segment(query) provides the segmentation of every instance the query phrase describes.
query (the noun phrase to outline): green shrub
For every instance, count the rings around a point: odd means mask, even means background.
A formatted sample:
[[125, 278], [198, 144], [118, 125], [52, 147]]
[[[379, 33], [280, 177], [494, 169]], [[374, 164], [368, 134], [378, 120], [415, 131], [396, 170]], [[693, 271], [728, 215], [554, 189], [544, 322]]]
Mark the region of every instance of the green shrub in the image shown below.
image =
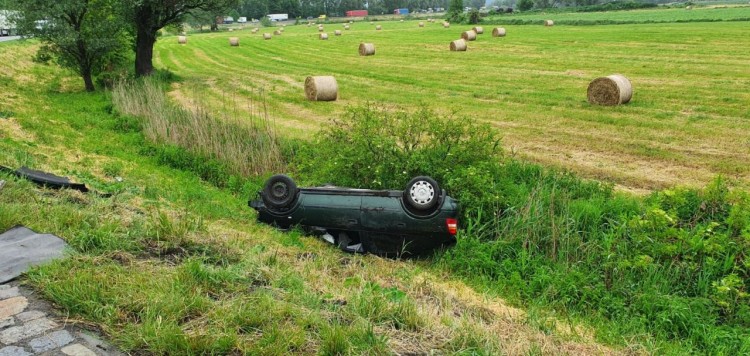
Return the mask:
[[493, 187], [493, 176], [500, 168], [502, 154], [498, 133], [488, 125], [479, 123], [471, 119], [451, 116], [443, 117], [425, 108], [412, 112], [369, 105], [349, 108], [343, 117], [334, 121], [320, 133], [313, 143], [298, 147], [293, 164], [295, 170], [311, 184], [332, 183], [337, 185], [377, 189], [400, 189], [414, 176], [427, 175], [433, 177], [451, 194], [460, 200], [468, 207], [494, 206], [500, 198], [485, 192]]
[[480, 16], [480, 12], [476, 9], [472, 9], [468, 14], [467, 18], [467, 22], [470, 24], [477, 24], [481, 21]]
[[748, 224], [750, 215], [747, 194], [731, 192], [720, 178], [702, 190], [677, 188], [655, 193], [643, 200], [614, 193], [610, 187], [585, 182], [568, 175], [522, 167], [523, 163], [506, 163], [501, 174], [507, 178], [496, 183], [502, 196], [504, 209], [499, 216], [478, 215], [471, 218], [459, 235], [457, 246], [441, 256], [441, 263], [454, 272], [479, 281], [521, 300], [545, 304], [565, 313], [595, 315], [620, 325], [628, 325], [628, 333], [647, 332], [661, 340], [677, 341], [688, 350], [735, 354], [747, 352], [749, 334], [747, 326], [750, 321], [748, 289], [750, 284]]

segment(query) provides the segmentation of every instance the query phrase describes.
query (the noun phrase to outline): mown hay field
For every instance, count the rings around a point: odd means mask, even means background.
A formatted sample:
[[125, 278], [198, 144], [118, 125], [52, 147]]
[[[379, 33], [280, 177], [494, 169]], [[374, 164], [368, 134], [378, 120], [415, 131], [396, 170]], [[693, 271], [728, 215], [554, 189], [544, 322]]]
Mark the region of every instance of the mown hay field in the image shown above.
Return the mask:
[[[447, 115], [453, 113], [458, 126], [462, 117], [474, 117], [494, 124], [502, 133], [507, 152], [544, 164], [570, 169], [586, 177], [613, 182], [628, 190], [643, 191], [675, 185], [701, 186], [719, 174], [746, 188], [750, 182], [750, 77], [750, 38], [747, 34], [747, 21], [585, 26], [505, 26], [508, 36], [494, 39], [488, 32], [471, 41], [467, 52], [449, 52], [449, 44], [472, 26], [455, 24], [447, 29], [437, 22], [420, 27], [416, 21], [378, 23], [356, 22], [341, 35], [320, 42], [317, 26], [287, 26], [283, 35], [264, 41], [260, 34], [252, 34], [249, 28], [231, 33], [241, 39], [239, 48], [227, 45], [228, 33], [191, 34], [187, 45], [179, 45], [176, 37], [162, 36], [155, 50], [156, 66], [174, 72], [182, 79], [170, 94], [188, 108], [195, 99], [220, 112], [264, 111], [264, 104], [284, 135], [308, 138], [329, 120], [341, 114], [348, 105], [375, 102], [411, 109], [424, 105]], [[586, 99], [586, 90], [590, 80], [619, 72], [631, 80], [634, 93], [630, 104], [614, 107], [591, 106]], [[334, 102], [312, 102], [305, 99], [304, 80], [311, 75], [335, 75], [339, 88], [339, 99]], [[360, 42], [375, 43], [377, 55], [362, 57], [357, 53]], [[323, 24], [328, 32], [344, 27], [340, 24]], [[375, 31], [375, 24], [383, 25], [383, 30]]]
[[597, 23], [656, 23], [706, 21], [750, 21], [750, 7], [745, 3], [741, 4], [698, 6], [694, 6], [689, 9], [685, 6], [680, 6], [673, 8], [658, 8], [623, 11], [581, 12], [553, 13], [538, 12], [506, 14], [492, 17], [488, 22], [523, 21], [537, 21], [541, 24], [543, 20], [551, 19], [556, 23], [575, 23], [580, 24]]

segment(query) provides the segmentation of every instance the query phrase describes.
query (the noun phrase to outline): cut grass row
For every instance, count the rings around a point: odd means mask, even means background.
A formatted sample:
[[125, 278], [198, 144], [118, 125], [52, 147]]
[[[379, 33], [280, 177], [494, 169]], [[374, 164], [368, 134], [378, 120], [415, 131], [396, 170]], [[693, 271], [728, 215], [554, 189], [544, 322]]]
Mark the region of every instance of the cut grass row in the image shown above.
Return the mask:
[[633, 24], [656, 23], [731, 21], [750, 21], [750, 6], [745, 5], [718, 5], [702, 7], [694, 7], [689, 10], [684, 7], [672, 8], [659, 8], [623, 11], [589, 12], [557, 12], [553, 11], [547, 12], [519, 13], [497, 16], [492, 16], [485, 19], [486, 24], [532, 24], [541, 25], [544, 20], [552, 19], [557, 24], [584, 25], [611, 24]]
[[[346, 106], [372, 101], [413, 108], [425, 103], [439, 112], [455, 112], [492, 123], [502, 130], [507, 147], [521, 156], [541, 163], [573, 169], [581, 174], [638, 189], [650, 189], [678, 184], [701, 186], [720, 173], [745, 186], [750, 172], [745, 164], [750, 153], [750, 137], [743, 128], [750, 113], [743, 103], [749, 100], [747, 58], [735, 50], [749, 45], [744, 23], [643, 24], [625, 32], [621, 26], [574, 27], [510, 26], [507, 37], [498, 40], [485, 33], [464, 53], [448, 53], [448, 43], [461, 33], [461, 26], [444, 29], [437, 23], [421, 29], [413, 22], [384, 22], [382, 32], [365, 22], [357, 22], [343, 36], [320, 42], [315, 27], [288, 26], [284, 34], [267, 41], [246, 31], [235, 32], [242, 44], [237, 48], [229, 48], [226, 33], [193, 35], [186, 46], [179, 46], [174, 38], [166, 37], [156, 45], [156, 62], [185, 79], [173, 93], [175, 97], [199, 98], [218, 112], [230, 100], [241, 109], [247, 107], [253, 94], [262, 89], [269, 99], [271, 114], [287, 135], [303, 137], [320, 128], [320, 123], [341, 114]], [[629, 105], [616, 108], [591, 107], [585, 100], [586, 87], [593, 78], [614, 73], [624, 73], [634, 84], [635, 96]], [[340, 85], [340, 100], [334, 103], [307, 102], [303, 93], [304, 78], [309, 75], [335, 75]], [[360, 42], [375, 42], [377, 54], [371, 57], [359, 57], [356, 50]], [[342, 25], [333, 23], [325, 28], [330, 32]]]

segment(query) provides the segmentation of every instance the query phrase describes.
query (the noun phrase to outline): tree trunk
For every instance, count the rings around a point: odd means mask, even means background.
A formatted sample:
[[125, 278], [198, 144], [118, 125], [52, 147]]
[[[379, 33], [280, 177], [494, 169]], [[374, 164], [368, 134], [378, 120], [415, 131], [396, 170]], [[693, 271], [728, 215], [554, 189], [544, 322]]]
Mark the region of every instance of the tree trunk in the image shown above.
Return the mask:
[[138, 24], [138, 29], [136, 39], [136, 49], [135, 68], [136, 76], [147, 76], [153, 73], [153, 68], [152, 59], [153, 55], [153, 48], [156, 41], [156, 33], [151, 33], [150, 29], [142, 29], [140, 24]]
[[82, 75], [85, 85], [85, 90], [89, 92], [91, 92], [95, 91], [95, 87], [92, 78], [91, 70], [89, 69], [90, 70], [85, 70], [83, 74]]

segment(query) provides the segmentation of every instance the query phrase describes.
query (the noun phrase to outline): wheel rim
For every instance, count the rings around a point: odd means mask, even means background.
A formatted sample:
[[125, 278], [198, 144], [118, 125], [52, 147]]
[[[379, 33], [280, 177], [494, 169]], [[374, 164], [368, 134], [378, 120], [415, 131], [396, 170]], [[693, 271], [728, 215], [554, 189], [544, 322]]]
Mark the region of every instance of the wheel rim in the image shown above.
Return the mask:
[[282, 200], [288, 196], [288, 188], [285, 184], [281, 182], [277, 182], [272, 186], [271, 193], [274, 199], [278, 200]]
[[421, 206], [425, 206], [430, 204], [434, 200], [435, 194], [434, 187], [429, 182], [425, 181], [416, 181], [412, 186], [409, 193], [412, 201], [417, 204]]

